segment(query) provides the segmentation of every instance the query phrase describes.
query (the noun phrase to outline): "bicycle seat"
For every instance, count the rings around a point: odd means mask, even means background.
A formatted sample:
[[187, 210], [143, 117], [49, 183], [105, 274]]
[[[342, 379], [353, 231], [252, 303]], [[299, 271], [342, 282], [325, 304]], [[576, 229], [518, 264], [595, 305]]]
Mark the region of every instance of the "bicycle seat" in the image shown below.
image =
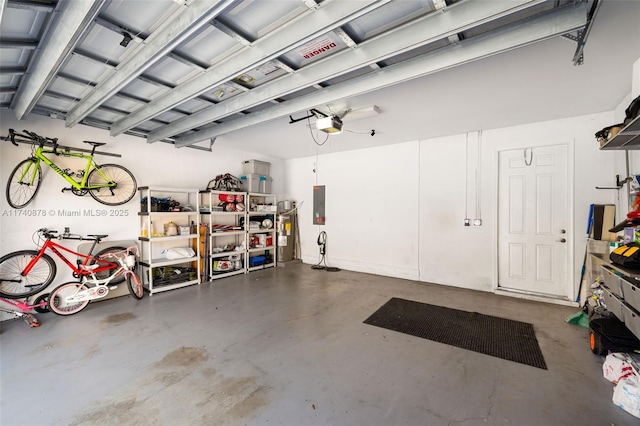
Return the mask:
[[97, 235], [89, 234], [86, 236], [95, 238], [96, 240], [100, 240], [107, 237], [109, 236], [107, 234], [101, 235]]
[[93, 271], [99, 267], [100, 267], [100, 265], [96, 263], [96, 264], [87, 265], [81, 264], [80, 267], [82, 269], [90, 272]]
[[91, 145], [95, 147], [102, 146], [102, 145], [106, 145], [106, 143], [101, 142], [87, 141], [83, 141], [83, 142]]

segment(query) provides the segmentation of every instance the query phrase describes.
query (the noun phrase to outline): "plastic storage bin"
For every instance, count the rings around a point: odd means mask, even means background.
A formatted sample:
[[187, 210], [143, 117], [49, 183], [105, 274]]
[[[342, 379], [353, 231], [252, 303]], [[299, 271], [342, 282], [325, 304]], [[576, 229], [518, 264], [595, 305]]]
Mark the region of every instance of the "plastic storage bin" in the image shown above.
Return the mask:
[[249, 266], [251, 267], [260, 266], [266, 263], [266, 256], [262, 255], [257, 255], [259, 256], [250, 257], [249, 262]]
[[255, 193], [260, 192], [260, 175], [256, 174], [248, 174], [240, 177], [242, 183], [242, 187], [243, 191], [248, 192], [253, 192]]
[[637, 337], [640, 339], [640, 313], [634, 309], [625, 304], [622, 304], [622, 308], [624, 319], [625, 326]]
[[243, 174], [247, 175], [250, 174], [254, 174], [262, 176], [270, 176], [270, 163], [257, 160], [248, 160], [243, 162]]
[[637, 310], [640, 310], [640, 287], [639, 287], [625, 279], [621, 280], [622, 294], [623, 292], [625, 302], [627, 303]]
[[620, 321], [624, 322], [624, 317], [622, 309], [623, 304], [621, 300], [606, 288], [604, 288], [603, 293], [604, 299], [608, 310], [616, 316]]
[[623, 297], [623, 291], [621, 285], [622, 277], [613, 270], [603, 265], [601, 268], [603, 273], [604, 279], [604, 284], [607, 288], [611, 290], [612, 293], [618, 296]]
[[272, 189], [272, 181], [273, 179], [269, 176], [260, 176], [260, 180], [259, 184], [260, 186], [259, 192], [261, 193], [270, 194]]

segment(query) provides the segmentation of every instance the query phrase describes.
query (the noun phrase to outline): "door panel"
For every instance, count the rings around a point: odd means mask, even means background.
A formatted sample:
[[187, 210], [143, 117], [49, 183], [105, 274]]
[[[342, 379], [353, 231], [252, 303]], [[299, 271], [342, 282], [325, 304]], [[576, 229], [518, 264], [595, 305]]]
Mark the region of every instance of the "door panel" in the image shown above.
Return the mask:
[[562, 233], [568, 228], [569, 218], [567, 188], [567, 145], [528, 148], [526, 157], [523, 149], [500, 151], [499, 156], [498, 286], [503, 289], [521, 291], [557, 297], [568, 297], [570, 285], [568, 281], [568, 253], [567, 234]]

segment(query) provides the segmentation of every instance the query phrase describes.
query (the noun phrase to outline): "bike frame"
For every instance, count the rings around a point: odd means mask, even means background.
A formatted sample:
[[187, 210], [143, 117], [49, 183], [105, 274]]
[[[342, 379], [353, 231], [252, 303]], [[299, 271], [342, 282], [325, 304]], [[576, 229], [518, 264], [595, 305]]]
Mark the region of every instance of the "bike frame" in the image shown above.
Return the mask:
[[117, 271], [108, 277], [101, 279], [97, 279], [92, 272], [91, 277], [84, 275], [81, 283], [85, 285], [92, 284], [99, 286], [106, 286], [114, 279], [121, 274], [123, 274], [126, 276], [134, 272], [132, 270], [127, 268], [123, 266], [120, 266]]
[[[93, 155], [88, 155], [81, 152], [75, 153], [76, 152], [65, 151], [61, 153], [54, 149], [53, 150], [47, 149], [40, 145], [36, 149], [32, 157], [35, 161], [33, 165], [34, 168], [28, 184], [33, 185], [35, 181], [37, 169], [41, 162], [47, 165], [70, 184], [75, 190], [93, 190], [103, 188], [108, 188], [115, 187], [116, 183], [111, 181], [97, 166], [93, 159]], [[63, 156], [86, 159], [86, 164], [82, 178], [79, 183], [44, 154], [64, 155]], [[87, 186], [87, 182], [89, 173], [93, 168], [105, 181], [105, 183], [91, 186]], [[33, 166], [29, 165], [20, 177], [20, 182], [24, 181]]]
[[[40, 258], [43, 256], [47, 249], [52, 251], [56, 255], [79, 276], [86, 276], [94, 273], [107, 271], [119, 265], [116, 263], [93, 257], [89, 254], [82, 254], [67, 248], [55, 242], [50, 239], [46, 239], [39, 251], [38, 255], [31, 260], [26, 266], [22, 273], [23, 275], [27, 275]], [[79, 266], [75, 266], [61, 251], [70, 253], [84, 259], [84, 261]], [[91, 271], [81, 267], [87, 265], [89, 261], [95, 261], [99, 266]]]
[[8, 299], [0, 297], [0, 301], [4, 302], [11, 305], [15, 308], [19, 309], [20, 311], [25, 312], [29, 311], [35, 308], [43, 308], [48, 306], [48, 301], [44, 300], [36, 304], [31, 304], [26, 301], [22, 301], [14, 299]]
[[[108, 285], [115, 278], [122, 274], [126, 276], [134, 273], [134, 271], [125, 265], [124, 257], [118, 259], [120, 266], [113, 274], [103, 279], [98, 279], [95, 275], [99, 268], [89, 271], [88, 275], [83, 276], [80, 284], [86, 286], [86, 289], [82, 289], [79, 285], [75, 292], [69, 295], [65, 298], [67, 302], [77, 302], [87, 300], [92, 300], [104, 297], [108, 294], [111, 289]], [[106, 288], [105, 293], [98, 289]], [[128, 248], [126, 252], [131, 252]]]

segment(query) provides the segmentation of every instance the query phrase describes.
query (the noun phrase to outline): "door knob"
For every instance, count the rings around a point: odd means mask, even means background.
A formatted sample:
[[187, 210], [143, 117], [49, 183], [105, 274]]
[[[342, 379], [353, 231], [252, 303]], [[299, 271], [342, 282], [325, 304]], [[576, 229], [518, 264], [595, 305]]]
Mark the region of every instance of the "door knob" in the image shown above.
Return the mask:
[[562, 238], [558, 240], [555, 241], [559, 242], [564, 243], [566, 242], [566, 239]]
[[566, 230], [565, 229], [561, 229], [560, 232], [561, 234], [565, 234], [566, 232]]

